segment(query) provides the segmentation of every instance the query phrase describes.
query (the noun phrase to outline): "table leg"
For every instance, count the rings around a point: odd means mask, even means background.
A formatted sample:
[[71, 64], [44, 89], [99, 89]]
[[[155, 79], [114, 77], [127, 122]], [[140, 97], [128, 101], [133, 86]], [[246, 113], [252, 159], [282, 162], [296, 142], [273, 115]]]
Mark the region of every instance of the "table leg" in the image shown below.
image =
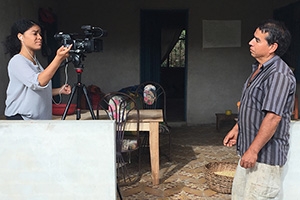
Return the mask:
[[153, 184], [154, 185], [158, 185], [159, 183], [159, 123], [157, 122], [150, 122], [149, 140], [150, 150], [151, 169]]
[[220, 131], [219, 130], [219, 128], [220, 124], [219, 126], [220, 121], [219, 120], [219, 116], [216, 116], [216, 130]]

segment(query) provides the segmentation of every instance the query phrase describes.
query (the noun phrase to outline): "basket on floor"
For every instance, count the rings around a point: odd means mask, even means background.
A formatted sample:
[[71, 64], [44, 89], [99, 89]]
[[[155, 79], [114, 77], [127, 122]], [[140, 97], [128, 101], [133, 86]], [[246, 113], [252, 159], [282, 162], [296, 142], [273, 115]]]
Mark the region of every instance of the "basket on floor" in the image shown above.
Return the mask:
[[237, 164], [236, 163], [224, 162], [213, 162], [205, 165], [206, 169], [205, 177], [207, 181], [210, 188], [215, 191], [220, 193], [229, 194], [231, 193], [233, 178], [236, 168]]

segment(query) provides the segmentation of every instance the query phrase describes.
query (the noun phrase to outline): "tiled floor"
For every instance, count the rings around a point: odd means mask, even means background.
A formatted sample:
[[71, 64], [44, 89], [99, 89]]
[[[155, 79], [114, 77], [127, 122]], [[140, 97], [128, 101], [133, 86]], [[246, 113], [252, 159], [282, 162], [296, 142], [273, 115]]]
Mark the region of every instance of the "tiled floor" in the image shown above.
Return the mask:
[[[148, 152], [143, 152], [142, 177], [139, 182], [129, 186], [124, 186], [120, 188], [124, 200], [147, 200], [168, 200], [190, 199], [201, 200], [229, 200], [232, 196], [229, 194], [224, 194], [216, 192], [210, 189], [205, 178], [205, 165], [211, 162], [237, 162], [238, 158], [235, 152], [235, 147], [230, 148], [222, 146], [222, 139], [230, 128], [231, 125], [223, 126], [218, 133], [216, 130], [215, 124], [211, 124], [207, 125], [192, 126], [188, 127], [186, 126], [174, 127], [172, 129], [172, 150], [173, 154], [171, 162], [167, 160], [165, 156], [161, 156], [160, 165], [160, 184], [155, 186], [152, 185]], [[162, 146], [161, 152], [165, 151], [167, 146]]]

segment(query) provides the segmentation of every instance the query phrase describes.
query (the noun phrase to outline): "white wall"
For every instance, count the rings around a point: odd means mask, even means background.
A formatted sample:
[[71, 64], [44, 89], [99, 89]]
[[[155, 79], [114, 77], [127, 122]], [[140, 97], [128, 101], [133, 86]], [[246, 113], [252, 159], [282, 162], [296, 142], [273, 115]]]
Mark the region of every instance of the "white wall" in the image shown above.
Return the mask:
[[111, 120], [65, 120], [67, 121], [58, 120], [16, 121], [6, 120], [0, 122], [0, 159], [1, 163], [0, 170], [0, 199], [18, 200], [35, 199], [51, 200], [56, 199], [70, 200], [103, 199], [112, 200], [116, 199], [116, 172], [115, 123]]
[[281, 199], [286, 200], [299, 200], [300, 198], [300, 194], [299, 187], [300, 183], [299, 176], [300, 172], [299, 165], [300, 164], [299, 159], [300, 147], [298, 143], [300, 136], [299, 132], [300, 128], [300, 123], [295, 121], [294, 120], [291, 124], [290, 131], [290, 147], [287, 159], [288, 159], [287, 162], [284, 167], [283, 170], [282, 178], [283, 178], [281, 195]]
[[[248, 51], [248, 42], [251, 38], [256, 24], [263, 19], [271, 18], [273, 10], [296, 0], [285, 1], [281, 0], [275, 2], [271, 0], [263, 1], [241, 1], [227, 0], [225, 4], [215, 0], [211, 1], [202, 1], [196, 0], [186, 1], [174, 0], [171, 4], [167, 1], [131, 0], [120, 1], [116, 0], [110, 1], [102, 1], [86, 0], [85, 2], [70, 0], [65, 0], [56, 5], [50, 0], [48, 5], [54, 8], [59, 20], [59, 29], [67, 33], [80, 32], [81, 25], [90, 24], [108, 30], [108, 36], [103, 38], [104, 44], [104, 52], [87, 54], [84, 71], [82, 75], [82, 82], [87, 85], [96, 84], [105, 92], [113, 91], [139, 83], [140, 51], [140, 22], [139, 17], [141, 9], [188, 9], [189, 13], [188, 28], [188, 55], [187, 108], [187, 124], [215, 123], [215, 112], [223, 112], [228, 109], [236, 111], [236, 103], [239, 99], [242, 85], [251, 70], [250, 66], [253, 61]], [[202, 20], [241, 20], [242, 25], [241, 36], [241, 47], [229, 48], [214, 48], [206, 49], [202, 48]], [[6, 8], [12, 11], [7, 13], [14, 13], [16, 9], [26, 13], [37, 13], [37, 6], [29, 8], [4, 4]], [[4, 98], [7, 81], [6, 69], [2, 74], [4, 83], [1, 87], [1, 93], [0, 102], [4, 102]], [[77, 77], [72, 65], [68, 67], [69, 75], [69, 84], [75, 83]], [[23, 14], [19, 14], [8, 22], [1, 22], [7, 31], [13, 20]], [[7, 58], [0, 57], [3, 69], [6, 67]], [[0, 111], [4, 110], [4, 104], [0, 103]], [[41, 4], [38, 0], [34, 5]], [[62, 75], [62, 83], [65, 77]]]

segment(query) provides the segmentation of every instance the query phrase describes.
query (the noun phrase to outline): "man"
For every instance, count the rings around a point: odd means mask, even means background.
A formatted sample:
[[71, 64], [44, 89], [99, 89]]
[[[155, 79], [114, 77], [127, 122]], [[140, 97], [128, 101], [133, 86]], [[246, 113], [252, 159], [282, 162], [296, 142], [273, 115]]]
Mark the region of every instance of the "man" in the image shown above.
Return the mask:
[[237, 124], [228, 132], [223, 141], [224, 146], [229, 146], [237, 145], [237, 150], [240, 157], [233, 183], [232, 192], [232, 199], [243, 200], [260, 199], [279, 199], [279, 194], [281, 186], [281, 176], [282, 168], [286, 162], [289, 145], [289, 125], [293, 108], [296, 85], [296, 81], [293, 73], [287, 65], [280, 57], [285, 53], [289, 46], [291, 38], [290, 33], [283, 24], [274, 20], [268, 20], [261, 23], [255, 31], [253, 39], [249, 43], [251, 56], [257, 60], [252, 66], [253, 71], [244, 85], [240, 103], [239, 115]]

